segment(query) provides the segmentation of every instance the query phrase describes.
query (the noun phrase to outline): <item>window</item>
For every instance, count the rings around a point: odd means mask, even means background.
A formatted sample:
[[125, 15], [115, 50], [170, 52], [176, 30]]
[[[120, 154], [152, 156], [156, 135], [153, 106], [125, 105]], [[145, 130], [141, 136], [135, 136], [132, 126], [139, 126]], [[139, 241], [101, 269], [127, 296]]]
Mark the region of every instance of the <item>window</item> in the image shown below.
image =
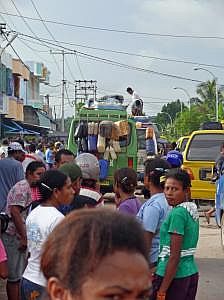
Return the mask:
[[180, 150], [180, 152], [183, 152], [184, 151], [189, 138], [184, 138], [181, 145]]
[[198, 134], [193, 137], [189, 146], [187, 154], [187, 160], [192, 161], [215, 161], [217, 158], [220, 152], [220, 147], [221, 145], [224, 141], [224, 134], [220, 134], [216, 133], [218, 134]]
[[137, 129], [137, 149], [140, 150], [145, 150], [146, 148], [146, 141], [145, 137], [146, 133], [146, 129], [142, 128], [141, 129]]

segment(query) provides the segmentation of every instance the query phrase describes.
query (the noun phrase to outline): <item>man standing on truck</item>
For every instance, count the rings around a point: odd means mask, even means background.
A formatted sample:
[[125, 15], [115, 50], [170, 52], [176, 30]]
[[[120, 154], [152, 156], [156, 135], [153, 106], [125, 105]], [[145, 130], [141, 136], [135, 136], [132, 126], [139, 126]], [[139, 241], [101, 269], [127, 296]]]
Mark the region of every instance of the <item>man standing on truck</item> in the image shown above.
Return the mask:
[[143, 101], [137, 93], [130, 87], [127, 88], [127, 93], [131, 95], [132, 96], [131, 111], [133, 116], [142, 116], [143, 114]]

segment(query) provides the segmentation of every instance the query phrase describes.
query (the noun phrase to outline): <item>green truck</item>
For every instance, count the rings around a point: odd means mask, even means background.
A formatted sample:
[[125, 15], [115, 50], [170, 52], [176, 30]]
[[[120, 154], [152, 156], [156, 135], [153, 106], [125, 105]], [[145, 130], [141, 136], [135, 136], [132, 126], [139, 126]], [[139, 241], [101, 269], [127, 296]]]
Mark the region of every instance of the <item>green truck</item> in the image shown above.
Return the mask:
[[[122, 109], [95, 109], [83, 107], [76, 113], [71, 123], [68, 140], [68, 149], [77, 154], [78, 152], [77, 146], [77, 142], [75, 138], [75, 131], [78, 125], [81, 121], [88, 122], [86, 123], [92, 122], [101, 123], [99, 122], [107, 120], [115, 122], [125, 120], [127, 120], [128, 124], [128, 135], [120, 137], [119, 141], [121, 152], [117, 154], [117, 159], [109, 161], [109, 170], [108, 175], [106, 179], [100, 181], [101, 188], [103, 192], [108, 192], [112, 190], [113, 186], [113, 175], [115, 170], [119, 168], [128, 167], [132, 168], [140, 174], [144, 173], [144, 162], [147, 157], [146, 146], [146, 142], [145, 135], [147, 127], [153, 127], [156, 135], [158, 138], [159, 134], [157, 127], [150, 121], [148, 116], [134, 117], [128, 116], [127, 111]], [[94, 153], [98, 158], [102, 158], [102, 154]]]

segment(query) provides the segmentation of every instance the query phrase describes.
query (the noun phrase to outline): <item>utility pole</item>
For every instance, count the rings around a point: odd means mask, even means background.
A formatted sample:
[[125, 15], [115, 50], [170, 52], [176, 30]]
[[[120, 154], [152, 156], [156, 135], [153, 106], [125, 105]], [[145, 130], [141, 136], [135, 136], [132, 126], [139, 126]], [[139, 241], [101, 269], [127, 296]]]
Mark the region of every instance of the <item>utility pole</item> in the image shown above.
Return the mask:
[[66, 52], [63, 50], [61, 51], [50, 51], [50, 53], [54, 55], [54, 54], [58, 54], [62, 55], [62, 88], [61, 111], [61, 131], [64, 132], [65, 130], [65, 113], [64, 115], [65, 109], [65, 87], [66, 83], [65, 76], [65, 55], [70, 54], [74, 55], [75, 53], [75, 51], [71, 52]]
[[62, 70], [62, 110], [61, 127], [61, 131], [64, 132], [65, 130], [65, 120], [64, 111], [65, 107], [64, 102], [66, 101], [64, 101], [65, 85], [66, 84], [65, 79], [65, 53], [63, 49], [62, 51], [62, 59], [63, 57], [62, 62], [63, 65]]

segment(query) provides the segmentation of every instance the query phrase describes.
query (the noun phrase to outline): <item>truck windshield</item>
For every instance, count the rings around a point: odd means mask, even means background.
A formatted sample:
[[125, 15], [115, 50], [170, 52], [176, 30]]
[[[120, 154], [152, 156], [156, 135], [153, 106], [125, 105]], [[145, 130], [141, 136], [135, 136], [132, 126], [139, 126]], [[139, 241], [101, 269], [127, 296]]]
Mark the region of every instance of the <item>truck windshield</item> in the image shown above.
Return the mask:
[[215, 161], [217, 158], [220, 152], [220, 147], [223, 142], [224, 138], [224, 134], [208, 134], [204, 133], [206, 134], [198, 134], [194, 136], [187, 150], [187, 160], [192, 161]]

